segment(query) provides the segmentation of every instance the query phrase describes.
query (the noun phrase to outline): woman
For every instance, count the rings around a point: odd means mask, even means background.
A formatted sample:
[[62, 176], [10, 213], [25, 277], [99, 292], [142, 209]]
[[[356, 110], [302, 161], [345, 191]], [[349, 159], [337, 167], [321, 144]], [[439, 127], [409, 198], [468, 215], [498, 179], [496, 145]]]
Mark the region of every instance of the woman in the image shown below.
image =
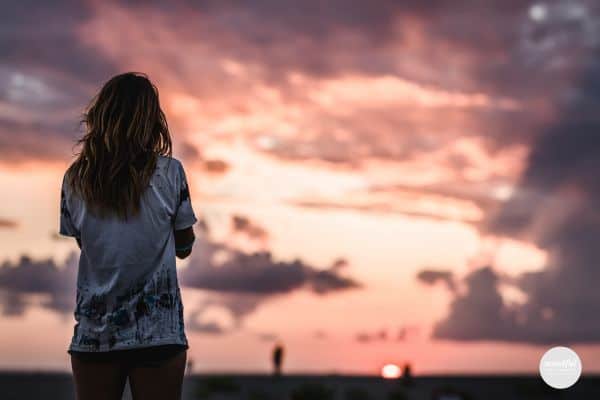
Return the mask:
[[65, 173], [62, 183], [60, 233], [75, 238], [81, 250], [77, 283], [74, 331], [69, 349], [78, 400], [105, 399], [121, 399], [127, 377], [134, 399], [180, 399], [188, 342], [184, 331], [183, 308], [176, 272], [176, 257], [185, 258], [190, 254], [195, 237], [192, 226], [197, 220], [191, 205], [186, 177], [182, 164], [171, 156], [172, 146], [166, 119], [160, 107], [157, 90], [144, 74], [126, 73], [110, 79], [93, 100], [84, 117], [86, 133], [79, 142], [82, 146], [81, 152]]

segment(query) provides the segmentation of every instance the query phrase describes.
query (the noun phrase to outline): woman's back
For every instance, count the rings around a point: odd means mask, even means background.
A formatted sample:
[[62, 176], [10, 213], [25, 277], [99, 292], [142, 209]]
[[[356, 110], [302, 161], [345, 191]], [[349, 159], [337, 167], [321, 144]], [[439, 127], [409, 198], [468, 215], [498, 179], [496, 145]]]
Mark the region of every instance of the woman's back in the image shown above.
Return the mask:
[[181, 230], [190, 227], [197, 221], [191, 205], [185, 172], [180, 162], [172, 158], [158, 155], [155, 169], [145, 190], [140, 197], [139, 210], [136, 215], [125, 220], [115, 215], [99, 217], [88, 209], [85, 202], [69, 185], [65, 174], [61, 195], [61, 210], [60, 233], [78, 238], [81, 244], [81, 253], [77, 283], [77, 301], [74, 314], [77, 322], [69, 350], [82, 351], [103, 351], [138, 348], [166, 344], [176, 344], [187, 345], [183, 320], [183, 308], [176, 274], [174, 230]]
[[76, 321], [69, 349], [78, 399], [120, 399], [128, 379], [134, 399], [180, 399], [188, 346], [184, 328], [183, 307], [176, 271], [176, 257], [184, 258], [190, 255], [195, 238], [192, 226], [196, 220], [191, 204], [186, 176], [181, 163], [172, 157], [172, 141], [166, 117], [160, 106], [158, 90], [145, 74], [129, 72], [111, 77], [94, 97], [83, 115], [85, 134], [78, 140], [81, 150], [62, 178], [60, 233], [75, 238], [81, 250], [74, 314]]

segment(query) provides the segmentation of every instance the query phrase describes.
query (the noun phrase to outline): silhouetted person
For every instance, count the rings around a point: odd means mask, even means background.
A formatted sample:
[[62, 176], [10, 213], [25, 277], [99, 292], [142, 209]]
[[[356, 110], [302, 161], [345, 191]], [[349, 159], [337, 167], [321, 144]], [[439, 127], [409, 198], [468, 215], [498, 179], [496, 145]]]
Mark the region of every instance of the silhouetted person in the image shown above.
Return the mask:
[[274, 370], [274, 375], [279, 376], [281, 375], [281, 370], [282, 366], [284, 349], [282, 345], [278, 343], [273, 350], [272, 358], [273, 362]]
[[410, 386], [413, 384], [413, 380], [411, 367], [410, 363], [406, 363], [403, 367], [402, 374], [402, 383], [406, 386]]

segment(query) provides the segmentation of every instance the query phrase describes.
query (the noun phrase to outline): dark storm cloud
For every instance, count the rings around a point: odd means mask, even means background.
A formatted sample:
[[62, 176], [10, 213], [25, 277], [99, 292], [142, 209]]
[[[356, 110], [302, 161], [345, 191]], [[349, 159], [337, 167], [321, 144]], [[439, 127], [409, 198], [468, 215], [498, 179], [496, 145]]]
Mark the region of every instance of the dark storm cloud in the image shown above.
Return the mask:
[[[284, 2], [220, 3], [209, 8], [217, 15], [244, 15], [244, 23], [235, 28], [246, 39], [244, 51], [232, 46], [235, 58], [246, 60], [255, 58], [268, 67], [270, 77], [277, 76], [277, 71], [300, 70], [318, 77], [333, 77], [344, 74], [389, 75], [443, 89], [485, 93], [519, 99], [522, 103], [517, 110], [471, 110], [456, 118], [460, 135], [473, 134], [485, 138], [492, 148], [510, 146], [519, 143], [529, 144], [537, 135], [550, 110], [571, 90], [573, 82], [584, 66], [582, 60], [594, 45], [598, 33], [596, 18], [598, 6], [589, 1], [579, 3], [560, 1], [538, 5], [545, 10], [544, 18], [530, 16], [535, 1], [510, 1], [454, 2], [445, 1], [423, 2], [385, 2], [377, 7], [365, 2], [330, 2], [325, 6], [310, 2], [296, 8]], [[452, 125], [453, 118], [445, 113], [443, 119], [424, 115], [428, 123], [418, 123], [408, 116], [419, 114], [405, 107], [396, 106], [389, 109], [363, 108], [356, 110], [343, 120], [339, 117], [325, 116], [320, 133], [310, 138], [284, 138], [269, 152], [291, 159], [320, 159], [335, 163], [359, 162], [364, 157], [402, 159], [419, 153], [419, 143], [410, 142], [409, 138], [422, 138], [426, 130], [435, 132], [437, 147], [456, 139], [456, 134], [443, 135]], [[335, 33], [357, 31], [364, 42], [336, 42]], [[424, 45], [419, 47], [410, 42], [411, 22], [420, 28]], [[333, 137], [331, 130], [335, 128], [347, 130], [350, 125], [352, 133], [348, 139], [340, 140]], [[281, 45], [282, 41], [307, 47], [291, 54]], [[264, 19], [261, 24], [252, 23], [264, 15], [274, 15], [273, 19]], [[437, 128], [433, 120], [447, 126]], [[381, 126], [381, 121], [388, 121], [390, 127]], [[220, 22], [235, 20], [223, 18]]]
[[[529, 299], [524, 305], [506, 303], [499, 291], [501, 280], [497, 273], [490, 267], [484, 267], [469, 274], [464, 281], [466, 288], [465, 293], [457, 294], [451, 304], [448, 316], [434, 327], [433, 336], [437, 338], [464, 341], [492, 340], [497, 341], [520, 342], [549, 345], [556, 344], [598, 343], [598, 323], [588, 316], [599, 311], [597, 300], [584, 294], [585, 299], [581, 299], [578, 293], [572, 292], [570, 288], [563, 289], [550, 276], [551, 272], [547, 271], [537, 274], [535, 281], [547, 280], [547, 284], [553, 285], [553, 293], [546, 292], [542, 304], [534, 303]], [[521, 279], [529, 279], [526, 273]]]
[[450, 338], [456, 340], [476, 340], [480, 339], [497, 340], [516, 340], [515, 334], [516, 322], [514, 313], [505, 309], [502, 298], [497, 290], [498, 278], [491, 268], [483, 268], [475, 271], [464, 279], [467, 286], [467, 292], [463, 295], [457, 295], [450, 307], [450, 312], [447, 318], [435, 326], [433, 336], [440, 338]]
[[77, 266], [77, 257], [74, 253], [69, 256], [64, 265], [59, 266], [51, 259], [37, 261], [23, 255], [16, 263], [4, 262], [0, 267], [0, 302], [2, 306], [2, 310], [5, 315], [19, 316], [23, 314], [30, 305], [34, 305], [30, 299], [31, 295], [43, 295], [42, 306], [62, 314], [72, 313], [74, 305], [74, 296], [76, 284]]
[[558, 122], [542, 133], [532, 149], [527, 166], [515, 194], [497, 213], [489, 217], [487, 232], [496, 235], [505, 235], [533, 242], [548, 253], [547, 266], [541, 271], [524, 273], [508, 282], [524, 292], [527, 297], [524, 304], [508, 305], [500, 296], [498, 274], [488, 267], [474, 272], [466, 278], [467, 294], [456, 294], [448, 318], [439, 323], [434, 332], [435, 337], [463, 340], [502, 340], [541, 343], [583, 343], [600, 341], [600, 322], [592, 317], [600, 312], [600, 293], [597, 289], [600, 273], [597, 264], [600, 257], [600, 247], [596, 244], [600, 233], [600, 182], [597, 175], [600, 170], [600, 119], [597, 112], [600, 101], [600, 54], [596, 52], [586, 60], [587, 70], [580, 83], [572, 92], [569, 101], [565, 102]]

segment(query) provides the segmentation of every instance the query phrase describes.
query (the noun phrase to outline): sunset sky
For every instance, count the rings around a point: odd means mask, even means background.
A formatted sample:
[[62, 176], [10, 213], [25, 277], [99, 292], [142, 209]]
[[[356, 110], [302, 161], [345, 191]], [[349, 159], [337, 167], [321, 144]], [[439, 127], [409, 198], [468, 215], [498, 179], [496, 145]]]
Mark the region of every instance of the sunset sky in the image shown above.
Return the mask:
[[0, 27], [0, 369], [70, 369], [67, 347], [72, 335], [78, 250], [74, 240], [58, 236], [60, 182], [77, 149], [81, 115], [92, 96], [111, 75], [127, 71], [144, 71], [158, 88], [174, 141], [174, 153], [187, 171], [193, 205], [202, 222], [196, 225], [197, 240], [191, 258], [178, 263], [190, 349], [197, 371], [268, 371], [271, 349], [278, 340], [286, 346], [285, 371], [376, 374], [384, 364], [412, 362], [415, 373], [536, 373], [541, 355], [553, 345], [569, 345], [580, 354], [584, 373], [600, 373], [600, 245], [600, 6], [594, 1], [455, 0], [299, 1], [264, 0], [240, 1], [157, 2], [63, 1], [1, 2]]

